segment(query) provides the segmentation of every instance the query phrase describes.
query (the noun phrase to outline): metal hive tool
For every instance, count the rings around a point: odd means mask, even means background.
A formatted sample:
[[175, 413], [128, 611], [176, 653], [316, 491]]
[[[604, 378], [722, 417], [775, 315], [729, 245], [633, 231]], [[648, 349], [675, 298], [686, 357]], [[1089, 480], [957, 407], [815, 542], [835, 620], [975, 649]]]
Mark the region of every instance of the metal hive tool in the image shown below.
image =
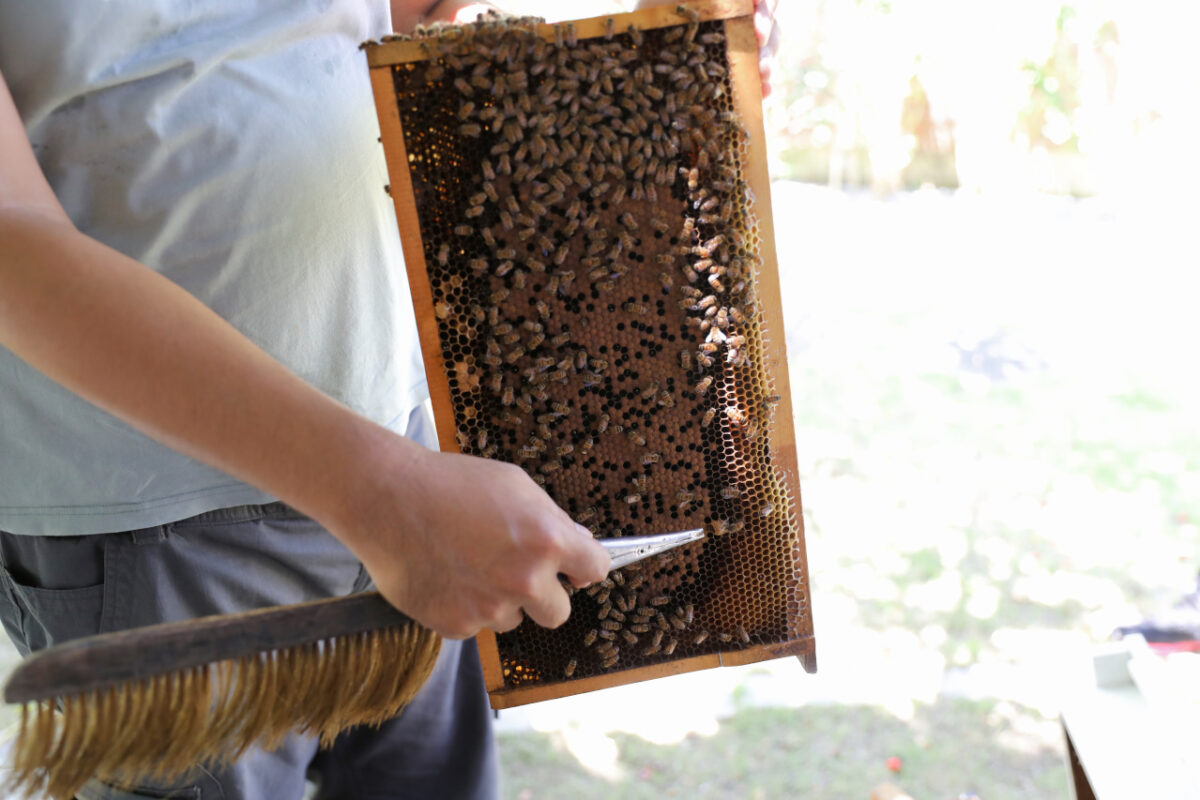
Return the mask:
[[518, 463], [573, 517], [599, 535], [636, 535], [704, 526], [705, 541], [612, 574], [607, 582], [574, 595], [572, 618], [557, 631], [526, 623], [511, 633], [479, 637], [491, 704], [497, 708], [690, 670], [796, 654], [812, 672], [815, 660], [778, 283], [772, 237], [751, 0], [713, 0], [551, 26], [530, 19], [486, 18], [470, 26], [436, 28], [366, 47], [442, 448]]

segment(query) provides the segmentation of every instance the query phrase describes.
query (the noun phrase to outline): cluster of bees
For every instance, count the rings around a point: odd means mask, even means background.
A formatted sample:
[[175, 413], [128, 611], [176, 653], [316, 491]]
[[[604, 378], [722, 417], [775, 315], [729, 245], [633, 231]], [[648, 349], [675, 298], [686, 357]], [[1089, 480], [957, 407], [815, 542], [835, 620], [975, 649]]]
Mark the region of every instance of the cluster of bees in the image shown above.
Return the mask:
[[[582, 638], [584, 648], [592, 648], [601, 669], [610, 669], [620, 662], [621, 647], [636, 648], [634, 652], [646, 658], [658, 655], [672, 656], [681, 642], [688, 642], [695, 647], [702, 645], [711, 637], [708, 629], [695, 625], [695, 607], [692, 602], [682, 606], [665, 594], [654, 595], [643, 600], [639, 590], [647, 582], [639, 565], [633, 565], [622, 571], [615, 571], [603, 582], [591, 586], [585, 591], [598, 607], [594, 624]], [[749, 644], [752, 637], [743, 625], [738, 625], [735, 633], [716, 631], [714, 639], [722, 643], [739, 642]], [[571, 678], [577, 669], [578, 660], [572, 657], [564, 667], [564, 677]]]
[[[400, 103], [442, 351], [451, 388], [459, 448], [465, 453], [517, 462], [578, 521], [602, 535], [633, 535], [702, 526], [713, 536], [741, 533], [749, 520], [769, 517], [781, 501], [727, 462], [765, 460], [765, 430], [778, 397], [769, 397], [753, 359], [759, 351], [754, 275], [759, 264], [739, 160], [746, 136], [730, 109], [723, 28], [679, 7], [689, 22], [656, 31], [618, 30], [610, 18], [603, 36], [579, 40], [572, 24], [555, 26], [553, 41], [538, 35], [530, 18], [483, 17], [474, 25], [417, 30], [426, 59], [394, 69], [399, 97], [420, 96], [428, 103]], [[585, 670], [578, 655], [556, 662], [564, 677], [616, 667], [624, 650], [646, 660], [728, 643], [749, 644], [758, 634], [736, 625], [701, 624], [700, 553], [689, 551], [664, 555], [653, 565], [630, 567], [575, 597], [576, 610], [566, 628], [586, 647]], [[562, 634], [523, 627], [499, 642], [527, 652], [531, 641]], [[564, 650], [547, 639], [534, 647]]]

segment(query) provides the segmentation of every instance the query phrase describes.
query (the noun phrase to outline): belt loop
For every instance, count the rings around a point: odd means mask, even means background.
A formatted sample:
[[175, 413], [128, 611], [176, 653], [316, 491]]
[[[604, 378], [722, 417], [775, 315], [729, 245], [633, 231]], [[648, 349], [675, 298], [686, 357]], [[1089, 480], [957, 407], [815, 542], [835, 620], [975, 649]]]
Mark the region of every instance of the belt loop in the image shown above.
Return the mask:
[[154, 527], [136, 530], [131, 532], [132, 541], [136, 545], [154, 544], [164, 542], [167, 537], [166, 526], [156, 526]]

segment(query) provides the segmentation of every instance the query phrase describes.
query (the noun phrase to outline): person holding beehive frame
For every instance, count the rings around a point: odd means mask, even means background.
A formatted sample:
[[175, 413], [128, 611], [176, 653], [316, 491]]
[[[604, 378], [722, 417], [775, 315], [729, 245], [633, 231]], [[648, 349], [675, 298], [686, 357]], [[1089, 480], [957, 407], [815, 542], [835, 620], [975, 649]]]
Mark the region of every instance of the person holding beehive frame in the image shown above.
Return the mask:
[[[514, 628], [526, 614], [541, 625], [558, 626], [571, 610], [558, 573], [581, 586], [605, 577], [608, 556], [516, 466], [428, 450], [430, 427], [420, 407], [420, 371], [407, 355], [416, 343], [386, 200], [369, 88], [354, 44], [388, 31], [389, 10], [380, 2], [303, 7], [213, 3], [206, 14], [129, 6], [116, 21], [109, 6], [66, 10], [42, 4], [0, 4], [0, 494], [0, 619], [23, 652], [91, 633], [357, 591], [373, 582], [396, 607], [452, 640]], [[377, 731], [351, 731], [318, 760], [324, 797], [492, 797], [497, 790], [487, 704], [472, 643], [447, 646], [431, 684], [400, 718]], [[176, 790], [195, 797], [298, 798], [317, 743], [295, 736], [272, 754], [254, 750], [234, 766], [200, 770], [184, 785], [115, 788], [92, 781], [79, 796], [87, 798], [145, 797]], [[473, 18], [482, 4], [395, 0], [389, 29], [403, 32], [419, 22]], [[760, 42], [772, 45], [769, 8], [759, 3]]]

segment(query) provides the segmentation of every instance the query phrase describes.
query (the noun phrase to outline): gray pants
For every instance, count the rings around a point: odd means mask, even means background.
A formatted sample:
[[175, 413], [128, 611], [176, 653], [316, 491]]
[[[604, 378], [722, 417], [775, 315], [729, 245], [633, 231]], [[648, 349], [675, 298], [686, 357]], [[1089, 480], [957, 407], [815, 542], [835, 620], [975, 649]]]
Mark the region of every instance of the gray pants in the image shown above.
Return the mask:
[[[370, 588], [370, 579], [354, 555], [316, 523], [281, 504], [222, 509], [171, 524], [129, 532], [77, 537], [18, 536], [0, 531], [0, 621], [22, 654], [73, 638], [164, 622], [348, 594]], [[192, 800], [301, 800], [307, 774], [319, 784], [318, 797], [327, 800], [412, 798], [489, 799], [498, 796], [497, 760], [488, 705], [474, 642], [445, 642], [435, 673], [416, 699], [397, 717], [377, 729], [361, 728], [345, 732], [330, 750], [319, 752], [314, 738], [292, 736], [275, 751], [252, 750], [235, 764], [219, 768], [199, 767], [185, 781], [120, 791], [93, 779], [80, 793], [81, 800], [124, 800], [171, 797]]]

